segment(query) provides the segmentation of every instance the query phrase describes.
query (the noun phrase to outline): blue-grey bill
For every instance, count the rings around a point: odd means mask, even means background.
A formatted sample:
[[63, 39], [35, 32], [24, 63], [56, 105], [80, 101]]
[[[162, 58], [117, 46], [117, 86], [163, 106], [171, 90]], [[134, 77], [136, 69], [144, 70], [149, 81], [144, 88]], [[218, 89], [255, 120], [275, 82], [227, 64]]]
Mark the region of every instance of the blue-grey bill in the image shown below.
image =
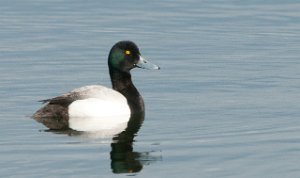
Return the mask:
[[135, 65], [138, 67], [144, 69], [150, 69], [159, 70], [160, 68], [160, 67], [156, 65], [151, 63], [145, 59], [141, 56], [140, 57], [140, 58], [137, 64]]

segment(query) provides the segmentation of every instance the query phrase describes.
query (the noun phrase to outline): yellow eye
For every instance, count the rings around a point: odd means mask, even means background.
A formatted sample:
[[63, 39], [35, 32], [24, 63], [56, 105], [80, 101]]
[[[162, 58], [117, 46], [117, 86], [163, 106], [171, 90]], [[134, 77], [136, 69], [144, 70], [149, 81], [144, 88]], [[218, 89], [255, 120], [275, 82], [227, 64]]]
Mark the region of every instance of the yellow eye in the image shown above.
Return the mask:
[[127, 50], [125, 50], [125, 54], [128, 55], [132, 54], [131, 53], [131, 51]]

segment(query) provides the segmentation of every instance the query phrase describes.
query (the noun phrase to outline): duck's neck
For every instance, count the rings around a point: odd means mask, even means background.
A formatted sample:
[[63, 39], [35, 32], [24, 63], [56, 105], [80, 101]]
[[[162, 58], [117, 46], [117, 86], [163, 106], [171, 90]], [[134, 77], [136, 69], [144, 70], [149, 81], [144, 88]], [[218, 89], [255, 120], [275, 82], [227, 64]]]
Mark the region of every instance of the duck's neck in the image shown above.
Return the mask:
[[109, 69], [112, 85], [113, 89], [121, 93], [126, 98], [130, 108], [131, 112], [131, 114], [134, 114], [144, 112], [144, 102], [141, 96], [138, 91], [133, 84], [131, 78], [131, 74], [128, 72], [124, 72], [117, 70], [113, 69]]

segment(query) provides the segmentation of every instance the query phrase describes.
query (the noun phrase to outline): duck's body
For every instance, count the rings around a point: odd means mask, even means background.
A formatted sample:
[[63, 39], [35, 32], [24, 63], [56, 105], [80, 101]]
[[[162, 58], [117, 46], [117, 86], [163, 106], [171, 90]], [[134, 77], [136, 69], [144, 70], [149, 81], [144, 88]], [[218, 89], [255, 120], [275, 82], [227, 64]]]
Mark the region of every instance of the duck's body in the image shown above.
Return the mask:
[[106, 129], [110, 129], [114, 127], [127, 122], [130, 117], [131, 113], [127, 100], [122, 94], [112, 89], [99, 85], [92, 85], [79, 88], [60, 96], [50, 99], [42, 101], [48, 103], [48, 104], [36, 112], [33, 117], [38, 121], [42, 123], [49, 128], [54, 129], [65, 129], [69, 128], [80, 131], [92, 131]]
[[135, 67], [146, 68], [159, 69], [159, 67], [144, 60], [140, 55], [140, 53], [137, 47], [134, 43], [127, 41], [123, 41], [114, 45], [110, 52], [108, 62], [109, 70], [113, 89], [98, 85], [93, 85], [81, 87], [60, 96], [42, 101], [48, 105], [46, 105], [36, 112], [33, 116], [34, 119], [51, 129], [67, 129], [69, 128], [80, 131], [95, 131], [105, 129], [111, 129], [127, 123], [131, 115], [145, 112], [144, 111], [144, 103], [141, 96], [133, 84], [131, 78], [130, 70]]

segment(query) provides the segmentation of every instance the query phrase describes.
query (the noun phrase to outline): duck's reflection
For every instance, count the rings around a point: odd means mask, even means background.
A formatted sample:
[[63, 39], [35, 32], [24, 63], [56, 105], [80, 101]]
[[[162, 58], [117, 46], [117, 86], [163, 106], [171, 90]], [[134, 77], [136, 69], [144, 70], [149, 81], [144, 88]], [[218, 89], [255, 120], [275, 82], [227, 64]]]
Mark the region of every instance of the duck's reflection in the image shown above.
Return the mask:
[[110, 154], [111, 160], [111, 167], [113, 172], [116, 173], [132, 173], [141, 171], [143, 167], [142, 163], [140, 161], [142, 154], [137, 152], [133, 152], [133, 147], [134, 137], [140, 128], [143, 122], [144, 118], [144, 113], [140, 114], [132, 115], [129, 121], [126, 129], [122, 132], [114, 137], [111, 146], [112, 149]]
[[[145, 114], [141, 113], [142, 114], [136, 114], [131, 116], [126, 128], [126, 129], [112, 138], [110, 157], [111, 159], [111, 166], [112, 172], [117, 174], [124, 173], [135, 173], [140, 172], [145, 164], [149, 164], [155, 161], [161, 160], [161, 155], [155, 155], [151, 154], [156, 152], [155, 151], [139, 152], [135, 152], [133, 147], [134, 139], [142, 124], [144, 120]], [[95, 138], [93, 134], [97, 135], [97, 133], [78, 132], [78, 131], [71, 130], [58, 131], [50, 130], [46, 130], [52, 132], [59, 134], [66, 134], [70, 136], [82, 136], [86, 137], [86, 136]]]

